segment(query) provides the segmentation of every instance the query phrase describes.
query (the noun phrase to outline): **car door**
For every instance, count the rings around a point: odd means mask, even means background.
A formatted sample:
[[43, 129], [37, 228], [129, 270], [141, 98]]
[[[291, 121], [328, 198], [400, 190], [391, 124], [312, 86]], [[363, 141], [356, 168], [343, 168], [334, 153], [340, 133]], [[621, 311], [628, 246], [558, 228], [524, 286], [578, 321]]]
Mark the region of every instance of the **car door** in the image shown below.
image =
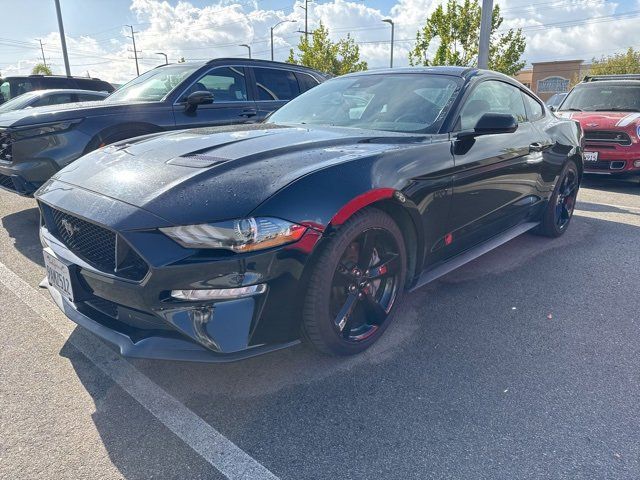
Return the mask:
[[258, 119], [261, 120], [300, 94], [301, 90], [295, 74], [292, 70], [267, 67], [248, 67], [254, 80], [257, 115]]
[[523, 221], [530, 213], [532, 204], [538, 200], [536, 187], [539, 181], [542, 158], [540, 151], [542, 142], [540, 132], [528, 121], [522, 91], [512, 84], [498, 80], [486, 80], [475, 86], [461, 106], [456, 130], [471, 130], [484, 113], [510, 113], [519, 121], [516, 132], [485, 135], [454, 140], [453, 145], [455, 167], [453, 199], [453, 217], [456, 230], [452, 233], [457, 251], [464, 250], [489, 238]]
[[[256, 109], [255, 102], [250, 97], [250, 91], [245, 67], [221, 66], [212, 68], [185, 89], [174, 105], [174, 112], [177, 128], [188, 128], [193, 127], [223, 125], [252, 122], [256, 121]], [[199, 91], [207, 91], [213, 94], [213, 103], [200, 105], [194, 109], [187, 108], [186, 100], [189, 95]]]

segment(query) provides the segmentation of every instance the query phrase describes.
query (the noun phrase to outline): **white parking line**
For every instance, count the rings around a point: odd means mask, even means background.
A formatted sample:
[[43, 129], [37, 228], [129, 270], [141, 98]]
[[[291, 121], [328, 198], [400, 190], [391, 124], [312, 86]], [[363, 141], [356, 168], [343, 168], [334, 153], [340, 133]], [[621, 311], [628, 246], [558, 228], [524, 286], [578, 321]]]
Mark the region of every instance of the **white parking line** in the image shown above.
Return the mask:
[[76, 326], [51, 302], [0, 261], [0, 282], [16, 295], [18, 299], [47, 322], [55, 330], [64, 337], [103, 372], [192, 449], [230, 480], [240, 479], [249, 480], [265, 479], [278, 480], [276, 476], [193, 412], [161, 388], [127, 361], [106, 346], [89, 332], [81, 328], [74, 337], [69, 338]]

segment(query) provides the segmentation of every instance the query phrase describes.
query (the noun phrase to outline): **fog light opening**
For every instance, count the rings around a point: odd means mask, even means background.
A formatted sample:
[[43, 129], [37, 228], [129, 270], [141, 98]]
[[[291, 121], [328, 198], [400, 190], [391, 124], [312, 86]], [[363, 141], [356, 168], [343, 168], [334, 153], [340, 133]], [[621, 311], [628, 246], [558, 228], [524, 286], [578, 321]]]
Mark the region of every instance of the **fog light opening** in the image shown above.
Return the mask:
[[259, 284], [250, 286], [222, 289], [208, 289], [186, 290], [171, 290], [171, 297], [181, 300], [192, 301], [223, 300], [228, 300], [248, 297], [261, 294], [265, 292], [267, 288], [266, 284]]
[[636, 160], [633, 162], [633, 166], [636, 168], [640, 168], [640, 160]]

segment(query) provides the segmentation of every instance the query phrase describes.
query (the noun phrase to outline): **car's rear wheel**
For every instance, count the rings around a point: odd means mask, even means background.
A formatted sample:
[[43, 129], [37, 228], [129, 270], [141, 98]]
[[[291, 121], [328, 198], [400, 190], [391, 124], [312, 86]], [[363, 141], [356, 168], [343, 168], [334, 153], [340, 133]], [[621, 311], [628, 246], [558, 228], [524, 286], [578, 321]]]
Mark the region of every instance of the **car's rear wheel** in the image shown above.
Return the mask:
[[403, 291], [406, 274], [406, 251], [401, 231], [391, 217], [380, 210], [369, 208], [357, 213], [337, 231], [327, 244], [314, 265], [310, 278], [303, 311], [303, 332], [306, 339], [319, 350], [332, 355], [349, 355], [363, 351], [379, 338], [392, 320], [392, 316]]
[[542, 222], [535, 232], [549, 237], [558, 237], [563, 234], [567, 229], [571, 220], [575, 206], [579, 188], [580, 176], [576, 164], [572, 161], [568, 161], [561, 174], [555, 189], [548, 203], [543, 215]]

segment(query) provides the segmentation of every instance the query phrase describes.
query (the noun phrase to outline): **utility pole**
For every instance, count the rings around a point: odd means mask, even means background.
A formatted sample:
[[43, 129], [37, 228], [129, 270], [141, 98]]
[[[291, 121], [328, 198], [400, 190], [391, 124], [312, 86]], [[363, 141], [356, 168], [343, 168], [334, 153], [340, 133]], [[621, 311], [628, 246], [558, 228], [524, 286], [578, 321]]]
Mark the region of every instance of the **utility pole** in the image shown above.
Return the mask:
[[482, 0], [481, 20], [479, 40], [478, 61], [478, 68], [487, 69], [489, 65], [489, 56], [490, 40], [492, 20], [493, 0]]
[[138, 59], [135, 40], [135, 33], [132, 25], [125, 25], [130, 28], [131, 32], [131, 36], [127, 38], [132, 38], [133, 48], [134, 57], [135, 59], [137, 76], [139, 76], [140, 75], [139, 70]]
[[61, 41], [61, 45], [65, 67], [66, 75], [71, 76], [70, 68], [67, 50], [66, 41], [61, 11], [60, 2], [59, 0], [54, 0], [55, 2], [58, 24], [60, 37]]
[[43, 65], [46, 67], [47, 67], [46, 60], [43, 48], [43, 44], [41, 39], [36, 39], [39, 41], [41, 49], [42, 57], [43, 61]]
[[304, 7], [300, 5], [299, 7], [303, 9], [305, 12], [305, 26], [304, 28], [305, 40], [308, 44], [308, 37], [309, 33], [308, 26], [308, 6], [309, 0], [304, 0], [305, 5]]
[[394, 24], [393, 20], [389, 19], [383, 19], [382, 21], [391, 25], [391, 34], [390, 55], [390, 68], [393, 68], [393, 63], [394, 43]]

